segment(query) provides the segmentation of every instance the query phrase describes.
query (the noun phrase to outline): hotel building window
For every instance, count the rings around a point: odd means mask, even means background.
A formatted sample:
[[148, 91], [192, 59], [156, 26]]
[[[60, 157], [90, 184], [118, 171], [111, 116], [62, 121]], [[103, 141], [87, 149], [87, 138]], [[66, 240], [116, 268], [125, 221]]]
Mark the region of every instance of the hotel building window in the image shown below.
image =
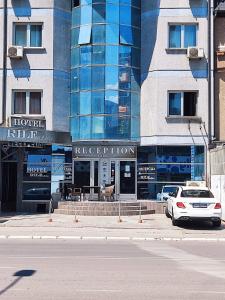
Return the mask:
[[13, 114], [30, 115], [40, 115], [41, 113], [42, 92], [38, 91], [14, 91], [13, 94]]
[[22, 23], [20, 24], [16, 23], [18, 24], [14, 24], [14, 39], [13, 44], [18, 46], [29, 47], [42, 47], [42, 24], [26, 24]]
[[169, 48], [182, 48], [195, 47], [197, 43], [197, 24], [170, 24], [169, 27]]
[[171, 116], [196, 116], [197, 96], [197, 92], [170, 92], [169, 95], [169, 102], [168, 115]]

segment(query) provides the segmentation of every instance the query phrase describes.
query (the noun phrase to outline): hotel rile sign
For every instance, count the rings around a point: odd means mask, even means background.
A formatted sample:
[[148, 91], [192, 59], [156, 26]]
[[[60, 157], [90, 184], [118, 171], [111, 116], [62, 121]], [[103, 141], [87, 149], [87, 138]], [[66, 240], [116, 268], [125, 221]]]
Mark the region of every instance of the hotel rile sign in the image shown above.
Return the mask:
[[79, 146], [73, 146], [73, 158], [124, 158], [136, 158], [137, 152], [136, 146], [85, 146], [87, 145], [83, 146], [77, 145]]
[[21, 129], [25, 128], [30, 129], [45, 129], [46, 127], [46, 120], [44, 119], [25, 118], [17, 117], [11, 117], [11, 127], [21, 128]]

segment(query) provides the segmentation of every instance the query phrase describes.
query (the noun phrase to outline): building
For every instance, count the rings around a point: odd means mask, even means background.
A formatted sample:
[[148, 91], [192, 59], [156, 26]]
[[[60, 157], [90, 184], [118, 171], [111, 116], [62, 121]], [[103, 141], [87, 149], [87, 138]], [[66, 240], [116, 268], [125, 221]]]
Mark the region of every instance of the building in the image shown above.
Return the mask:
[[[15, 150], [8, 142], [29, 142], [25, 135], [31, 132], [23, 127], [25, 123], [31, 129], [34, 124], [42, 126], [42, 138], [32, 132], [32, 141], [46, 144], [43, 148], [29, 150], [26, 146], [18, 148], [19, 162], [17, 167], [18, 177], [24, 179], [17, 182], [17, 209], [26, 209], [43, 196], [43, 202], [53, 192], [65, 183], [73, 182], [77, 187], [115, 185], [115, 199], [155, 199], [164, 184], [181, 184], [188, 180], [197, 180], [205, 178], [207, 144], [213, 133], [210, 107], [212, 103], [209, 64], [210, 45], [208, 39], [210, 25], [208, 21], [208, 1], [180, 0], [175, 2], [170, 0], [125, 0], [93, 1], [89, 0], [51, 1], [12, 1], [6, 11], [3, 5], [5, 1], [0, 2], [2, 13], [1, 21], [3, 30], [1, 40], [5, 41], [4, 33], [8, 41], [0, 54], [3, 58], [4, 49], [13, 52], [10, 46], [23, 46], [23, 59], [8, 58], [2, 61], [3, 120], [2, 132], [7, 132], [7, 138], [1, 138], [2, 148], [2, 173], [8, 165], [8, 154]], [[27, 105], [24, 121], [23, 105], [28, 104], [32, 95], [37, 111], [39, 98], [44, 108], [40, 118], [30, 116]], [[13, 104], [17, 95], [19, 99], [18, 108]], [[28, 41], [28, 45], [24, 43], [24, 38], [29, 36]], [[14, 115], [16, 108], [20, 114]], [[17, 48], [19, 56], [21, 48]], [[16, 173], [9, 170], [10, 175]], [[71, 94], [69, 106], [69, 91]]]
[[224, 112], [225, 106], [225, 83], [224, 85], [225, 77], [225, 38], [224, 34], [225, 24], [225, 2], [221, 0], [216, 0], [214, 4], [214, 38], [215, 44], [213, 50], [215, 65], [215, 75], [214, 79], [215, 83], [215, 91], [214, 89], [215, 97], [215, 138], [213, 142], [213, 146], [210, 152], [211, 176], [211, 187], [216, 197], [221, 200], [223, 212], [223, 219], [225, 219], [225, 183], [225, 158], [224, 154], [225, 130], [225, 116]]
[[91, 1], [73, 1], [72, 44], [72, 69], [71, 128], [73, 145], [74, 175], [76, 185], [115, 184], [117, 196], [121, 198], [155, 198], [165, 184], [183, 183], [187, 180], [204, 179], [205, 150], [208, 140], [208, 23], [208, 9], [206, 1], [194, 1], [182, 0], [175, 3], [168, 1], [129, 1], [125, 0], [91, 4]]
[[[0, 0], [0, 38], [1, 42], [0, 53], [0, 124], [0, 191], [1, 211], [7, 211], [41, 209], [45, 201], [49, 199], [51, 184], [51, 160], [53, 143], [65, 144], [70, 142], [68, 119], [70, 103], [70, 38], [71, 16], [71, 1], [50, 1], [36, 0], [6, 1]], [[34, 200], [38, 199], [43, 201], [37, 206]]]

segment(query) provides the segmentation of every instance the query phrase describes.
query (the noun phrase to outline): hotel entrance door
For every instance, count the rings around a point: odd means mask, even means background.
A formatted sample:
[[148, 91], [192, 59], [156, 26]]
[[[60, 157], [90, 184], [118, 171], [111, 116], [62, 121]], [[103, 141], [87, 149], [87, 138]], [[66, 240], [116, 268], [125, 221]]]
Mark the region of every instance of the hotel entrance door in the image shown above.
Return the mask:
[[[101, 158], [103, 159], [83, 160], [74, 160], [73, 181], [76, 187], [89, 186], [96, 186], [103, 187], [108, 185], [114, 185], [114, 196], [115, 200], [136, 200], [136, 160], [123, 160], [117, 159]], [[97, 193], [92, 188], [89, 198], [97, 199]]]

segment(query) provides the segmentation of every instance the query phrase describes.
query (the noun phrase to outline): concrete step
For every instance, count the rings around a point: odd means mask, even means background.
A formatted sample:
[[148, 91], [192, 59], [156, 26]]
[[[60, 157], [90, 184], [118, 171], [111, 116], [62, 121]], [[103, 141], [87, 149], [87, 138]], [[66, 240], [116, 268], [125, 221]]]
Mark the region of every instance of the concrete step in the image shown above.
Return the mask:
[[[119, 214], [119, 210], [109, 210], [111, 211], [103, 210], [76, 210], [76, 215], [85, 216], [118, 216]], [[56, 214], [75, 215], [75, 210], [73, 209], [55, 209], [54, 212]], [[127, 211], [121, 210], [120, 215], [122, 216], [126, 216], [139, 215], [139, 211], [135, 210], [125, 210]], [[150, 210], [144, 209], [146, 210], [142, 210], [141, 214], [144, 215], [150, 214], [154, 214], [155, 212], [154, 210]]]
[[[89, 202], [80, 202], [68, 201], [58, 202], [58, 208], [53, 211], [57, 214], [68, 214], [73, 215], [76, 213], [77, 215], [96, 216], [115, 216], [119, 214], [119, 202], [95, 202], [97, 201]], [[140, 206], [140, 202], [133, 202], [120, 202], [120, 207], [121, 215], [125, 216], [134, 215], [139, 215]], [[154, 213], [154, 210], [148, 209], [146, 204], [141, 203], [142, 214], [150, 214]]]

